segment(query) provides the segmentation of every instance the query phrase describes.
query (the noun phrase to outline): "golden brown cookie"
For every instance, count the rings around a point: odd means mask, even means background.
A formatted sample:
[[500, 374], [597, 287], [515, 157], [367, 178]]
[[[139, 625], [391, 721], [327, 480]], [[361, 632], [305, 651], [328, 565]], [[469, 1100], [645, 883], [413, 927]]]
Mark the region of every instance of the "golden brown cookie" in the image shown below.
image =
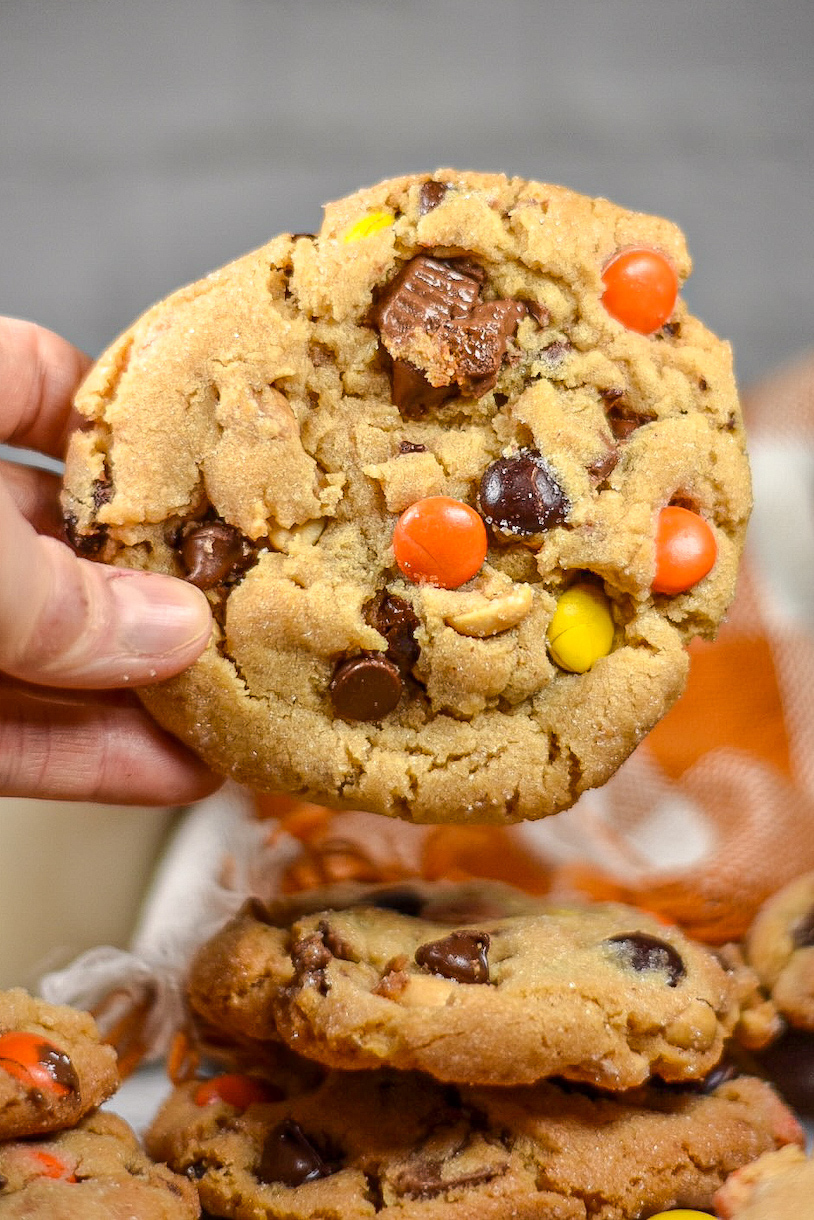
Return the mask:
[[713, 1193], [729, 1173], [764, 1152], [803, 1138], [798, 1123], [765, 1083], [746, 1077], [724, 1084], [709, 1094], [647, 1087], [628, 1097], [612, 1098], [546, 1082], [526, 1089], [455, 1089], [411, 1073], [331, 1073], [317, 1090], [274, 1102], [251, 1102], [251, 1094], [226, 1103], [194, 1081], [172, 1093], [145, 1136], [149, 1154], [196, 1180], [203, 1206], [216, 1215], [239, 1220], [309, 1220], [330, 1215], [349, 1220], [400, 1217], [404, 1220], [506, 1220], [586, 1220], [624, 1220], [676, 1206], [710, 1207]]
[[310, 912], [300, 916], [295, 902], [286, 922], [281, 905], [269, 911], [252, 902], [199, 950], [189, 969], [188, 997], [191, 1008], [211, 1026], [233, 1037], [266, 1040], [279, 1036], [300, 1054], [337, 1069], [392, 1067], [424, 1071], [442, 1080], [491, 1085], [522, 1084], [555, 1075], [612, 1089], [628, 1089], [656, 1075], [668, 1080], [699, 1080], [719, 1062], [725, 1040], [739, 1017], [737, 982], [706, 949], [635, 909], [613, 904], [545, 906], [537, 899], [535, 913], [463, 921], [461, 907], [453, 901], [454, 920], [446, 921], [407, 902], [407, 909], [374, 904], [315, 909], [316, 895], [308, 895]]
[[70, 1007], [50, 1004], [18, 988], [0, 993], [0, 1139], [41, 1134], [71, 1126], [113, 1094], [119, 1083], [116, 1054], [112, 1047], [103, 1043], [91, 1014]]
[[678, 292], [691, 267], [683, 237], [673, 224], [548, 184], [446, 170], [390, 180], [327, 206], [319, 234], [281, 237], [153, 307], [103, 355], [76, 398], [86, 426], [73, 436], [63, 498], [69, 538], [81, 554], [116, 564], [176, 574], [206, 590], [217, 621], [207, 650], [187, 673], [139, 693], [154, 716], [219, 770], [260, 790], [293, 792], [334, 806], [367, 809], [420, 822], [510, 822], [553, 814], [607, 779], [680, 694], [687, 674], [686, 645], [694, 635], [712, 637], [730, 601], [750, 505], [749, 474], [729, 348], [690, 315]]
[[764, 1154], [752, 1163], [735, 1172], [715, 1195], [715, 1207], [720, 1220], [804, 1220], [814, 1214], [814, 1162], [797, 1146], [788, 1146], [777, 1151]]
[[769, 991], [776, 1006], [793, 1027], [814, 1032], [814, 873], [807, 873], [786, 885], [765, 903], [754, 920], [746, 939], [746, 953], [748, 961]]
[[149, 1160], [129, 1126], [118, 1116], [100, 1111], [85, 1118], [74, 1128], [47, 1138], [0, 1142], [0, 1218], [6, 1220], [195, 1220], [201, 1214], [196, 1192], [190, 1181]]

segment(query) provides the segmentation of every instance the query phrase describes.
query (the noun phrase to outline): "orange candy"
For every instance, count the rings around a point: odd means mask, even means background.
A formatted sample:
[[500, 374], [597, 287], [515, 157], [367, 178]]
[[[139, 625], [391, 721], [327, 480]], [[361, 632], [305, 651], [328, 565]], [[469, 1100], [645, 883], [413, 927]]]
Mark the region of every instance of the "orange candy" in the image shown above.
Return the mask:
[[66, 1058], [64, 1052], [38, 1034], [26, 1031], [11, 1031], [0, 1035], [0, 1068], [28, 1087], [34, 1086], [63, 1097], [72, 1091], [68, 1084], [56, 1078], [48, 1062]]
[[658, 251], [647, 248], [634, 248], [621, 251], [606, 264], [602, 276], [605, 289], [601, 300], [609, 314], [629, 329], [645, 334], [651, 334], [660, 328], [670, 317], [674, 309], [679, 287], [676, 271], [666, 257]]
[[463, 502], [444, 496], [434, 496], [415, 502], [400, 515], [393, 534], [393, 548], [398, 567], [407, 578], [415, 583], [427, 583], [446, 589], [458, 588], [478, 572], [486, 557], [488, 542], [485, 524], [477, 512]]
[[280, 1099], [282, 1095], [272, 1086], [250, 1075], [236, 1074], [224, 1074], [202, 1082], [195, 1091], [194, 1100], [197, 1105], [202, 1107], [222, 1101], [242, 1111], [254, 1104], [261, 1104]]
[[672, 595], [685, 591], [697, 583], [712, 569], [717, 557], [717, 544], [712, 529], [702, 516], [685, 508], [675, 505], [669, 505], [660, 511], [656, 531], [656, 575], [651, 587], [653, 592]]
[[50, 1153], [36, 1149], [26, 1149], [27, 1156], [36, 1163], [37, 1167], [36, 1171], [38, 1176], [56, 1179], [63, 1179], [69, 1182], [77, 1182], [76, 1176], [65, 1162]]

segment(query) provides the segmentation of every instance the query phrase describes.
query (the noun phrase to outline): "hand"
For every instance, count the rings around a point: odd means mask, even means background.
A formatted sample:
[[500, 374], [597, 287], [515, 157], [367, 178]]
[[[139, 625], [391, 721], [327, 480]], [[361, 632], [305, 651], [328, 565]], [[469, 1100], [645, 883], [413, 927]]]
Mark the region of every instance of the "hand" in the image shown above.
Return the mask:
[[[159, 729], [125, 688], [169, 677], [190, 665], [204, 648], [212, 627], [208, 603], [200, 590], [172, 577], [108, 567], [76, 556], [62, 538], [58, 477], [29, 466], [0, 461], [0, 794], [132, 804], [173, 805], [197, 799], [216, 788], [219, 781], [186, 749]], [[71, 408], [72, 395], [89, 366], [88, 358], [56, 335], [29, 323], [0, 317], [0, 441], [63, 459], [69, 431], [78, 421]]]

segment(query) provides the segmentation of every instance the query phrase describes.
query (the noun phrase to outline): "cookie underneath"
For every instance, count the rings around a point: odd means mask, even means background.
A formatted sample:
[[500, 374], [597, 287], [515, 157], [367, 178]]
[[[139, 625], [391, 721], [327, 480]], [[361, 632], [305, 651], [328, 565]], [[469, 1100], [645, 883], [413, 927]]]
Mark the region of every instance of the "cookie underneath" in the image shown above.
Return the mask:
[[76, 398], [86, 424], [71, 438], [63, 504], [69, 540], [87, 558], [174, 574], [206, 589], [216, 622], [207, 651], [185, 674], [139, 693], [151, 713], [219, 771], [253, 787], [425, 822], [509, 822], [552, 814], [609, 777], [684, 689], [690, 638], [713, 635], [731, 599], [750, 506], [749, 475], [730, 350], [689, 313], [678, 292], [691, 267], [683, 238], [675, 225], [557, 187], [494, 175], [443, 172], [393, 179], [327, 206], [319, 234], [282, 236], [153, 307], [101, 357]]

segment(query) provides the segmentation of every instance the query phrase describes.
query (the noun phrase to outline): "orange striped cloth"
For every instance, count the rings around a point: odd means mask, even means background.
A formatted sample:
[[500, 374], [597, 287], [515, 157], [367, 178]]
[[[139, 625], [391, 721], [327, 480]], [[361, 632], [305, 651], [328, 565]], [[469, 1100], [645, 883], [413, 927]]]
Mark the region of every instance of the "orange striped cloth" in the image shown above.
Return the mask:
[[814, 867], [814, 353], [753, 389], [744, 402], [755, 487], [755, 506], [735, 602], [716, 642], [692, 644], [690, 678], [683, 697], [605, 787], [585, 794], [572, 810], [541, 822], [509, 827], [416, 827], [363, 813], [338, 813], [283, 797], [256, 796], [257, 815], [269, 819], [270, 840], [286, 842], [279, 873], [268, 878], [269, 889], [290, 892], [338, 879], [385, 880], [411, 876], [461, 878], [482, 876], [510, 881], [532, 892], [579, 895], [630, 902], [679, 924], [696, 937], [717, 943], [740, 937], [763, 899], [792, 877]]

